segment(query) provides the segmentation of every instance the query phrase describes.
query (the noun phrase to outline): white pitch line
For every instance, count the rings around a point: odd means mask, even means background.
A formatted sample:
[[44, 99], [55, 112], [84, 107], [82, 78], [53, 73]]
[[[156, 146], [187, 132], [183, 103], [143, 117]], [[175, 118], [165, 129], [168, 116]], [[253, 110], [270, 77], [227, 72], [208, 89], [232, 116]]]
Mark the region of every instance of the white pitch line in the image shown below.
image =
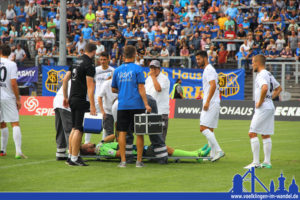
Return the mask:
[[[192, 146], [201, 146], [201, 144], [189, 144], [187, 145], [176, 145], [173, 147], [177, 147]], [[243, 140], [240, 139], [238, 140], [230, 140], [218, 142], [221, 143], [225, 143], [238, 142]]]
[[18, 164], [6, 166], [0, 167], [0, 169], [6, 169], [16, 167], [20, 167], [28, 165], [33, 165], [40, 164], [53, 161], [57, 161], [54, 159], [50, 159], [52, 160], [46, 160], [33, 162]]

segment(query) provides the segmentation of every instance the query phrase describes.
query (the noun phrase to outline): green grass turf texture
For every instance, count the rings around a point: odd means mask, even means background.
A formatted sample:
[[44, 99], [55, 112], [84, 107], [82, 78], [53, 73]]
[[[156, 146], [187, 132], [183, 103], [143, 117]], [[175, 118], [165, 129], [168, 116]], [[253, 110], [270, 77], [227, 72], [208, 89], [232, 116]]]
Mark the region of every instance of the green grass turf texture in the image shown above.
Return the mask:
[[[228, 192], [232, 187], [232, 177], [238, 173], [242, 175], [247, 171], [242, 168], [253, 160], [248, 135], [250, 121], [219, 120], [219, 127], [215, 131], [218, 140], [226, 155], [223, 159], [213, 163], [209, 162], [198, 163], [194, 160], [185, 160], [178, 163], [171, 162], [167, 165], [160, 165], [156, 163], [146, 163], [146, 167], [137, 169], [133, 163], [124, 168], [117, 168], [118, 160], [112, 161], [99, 161], [91, 160], [88, 167], [74, 167], [68, 166], [62, 161], [55, 161], [56, 146], [55, 139], [54, 117], [20, 116], [22, 135], [22, 150], [30, 159], [15, 160], [15, 151], [11, 129], [6, 157], [0, 157], [0, 191], [36, 192], [159, 192]], [[286, 188], [290, 185], [293, 175], [300, 183], [300, 122], [275, 122], [275, 134], [272, 138], [273, 142], [272, 159], [273, 169], [256, 169], [256, 175], [269, 189], [269, 183], [273, 178], [276, 189], [278, 186], [278, 176], [282, 170], [286, 179]], [[170, 119], [167, 140], [168, 146], [185, 150], [195, 150], [201, 147], [206, 143], [206, 139], [199, 131], [199, 120], [193, 119]], [[92, 141], [96, 143], [101, 136], [93, 134]], [[263, 162], [263, 149], [261, 144], [260, 158]], [[244, 186], [250, 192], [250, 183], [246, 182]], [[146, 135], [144, 144], [150, 144]], [[257, 190], [262, 191], [257, 184]]]

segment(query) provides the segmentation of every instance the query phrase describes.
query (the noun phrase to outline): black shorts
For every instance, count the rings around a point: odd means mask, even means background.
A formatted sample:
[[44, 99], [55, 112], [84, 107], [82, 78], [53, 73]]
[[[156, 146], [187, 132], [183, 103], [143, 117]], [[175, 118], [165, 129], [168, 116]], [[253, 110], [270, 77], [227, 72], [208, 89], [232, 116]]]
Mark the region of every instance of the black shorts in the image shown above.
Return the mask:
[[112, 115], [108, 114], [106, 114], [106, 117], [103, 121], [103, 128], [106, 130], [106, 134], [109, 135], [114, 134], [114, 120]]
[[72, 117], [72, 128], [76, 129], [82, 132], [83, 132], [83, 123], [84, 113], [89, 112], [90, 104], [89, 102], [73, 98], [74, 99], [70, 99], [69, 103], [70, 105]]
[[117, 131], [128, 132], [134, 133], [134, 115], [136, 114], [140, 114], [145, 113], [145, 109], [135, 109], [133, 110], [118, 110], [117, 115]]

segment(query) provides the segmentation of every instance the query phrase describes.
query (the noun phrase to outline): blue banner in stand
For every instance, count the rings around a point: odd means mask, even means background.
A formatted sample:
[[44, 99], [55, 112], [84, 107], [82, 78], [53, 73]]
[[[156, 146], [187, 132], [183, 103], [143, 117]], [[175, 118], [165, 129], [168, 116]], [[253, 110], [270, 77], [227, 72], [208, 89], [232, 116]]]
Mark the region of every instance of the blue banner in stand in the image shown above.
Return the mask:
[[18, 77], [17, 81], [19, 82], [26, 83], [38, 82], [38, 67], [19, 67], [18, 70]]
[[57, 91], [61, 87], [63, 79], [65, 75], [69, 68], [68, 66], [42, 66], [42, 82], [43, 86], [42, 91], [42, 96], [55, 96]]
[[[202, 69], [196, 69], [164, 68], [162, 66], [161, 71], [170, 79], [170, 95], [173, 89], [173, 86], [179, 77], [182, 81], [182, 86], [184, 90], [186, 98], [190, 99], [194, 99], [200, 96], [203, 96], [203, 89], [202, 85], [203, 71]], [[222, 96], [222, 100], [244, 100], [245, 70], [243, 69], [227, 69], [229, 70], [221, 69], [216, 69], [219, 77], [219, 83], [220, 92]], [[145, 78], [149, 75], [149, 68], [145, 66], [144, 70]]]

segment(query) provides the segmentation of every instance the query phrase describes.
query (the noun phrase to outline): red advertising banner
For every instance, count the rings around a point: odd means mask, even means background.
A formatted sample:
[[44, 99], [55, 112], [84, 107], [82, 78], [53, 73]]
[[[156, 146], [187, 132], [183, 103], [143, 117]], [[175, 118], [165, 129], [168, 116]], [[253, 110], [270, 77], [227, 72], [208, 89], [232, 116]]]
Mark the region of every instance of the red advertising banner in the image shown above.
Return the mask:
[[170, 99], [169, 104], [169, 117], [170, 119], [174, 118], [175, 110], [175, 106], [176, 100], [174, 99]]
[[53, 101], [54, 97], [50, 97], [34, 96], [21, 96], [21, 104], [22, 106], [19, 112], [20, 115], [27, 115], [46, 116], [54, 116], [55, 114], [53, 108]]
[[[46, 116], [53, 116], [56, 114], [55, 113], [53, 109], [53, 101], [54, 97], [50, 96], [21, 96], [21, 104], [22, 106], [19, 112], [20, 115], [27, 115]], [[174, 118], [175, 104], [176, 100], [171, 98], [169, 103], [170, 107], [169, 118]]]

